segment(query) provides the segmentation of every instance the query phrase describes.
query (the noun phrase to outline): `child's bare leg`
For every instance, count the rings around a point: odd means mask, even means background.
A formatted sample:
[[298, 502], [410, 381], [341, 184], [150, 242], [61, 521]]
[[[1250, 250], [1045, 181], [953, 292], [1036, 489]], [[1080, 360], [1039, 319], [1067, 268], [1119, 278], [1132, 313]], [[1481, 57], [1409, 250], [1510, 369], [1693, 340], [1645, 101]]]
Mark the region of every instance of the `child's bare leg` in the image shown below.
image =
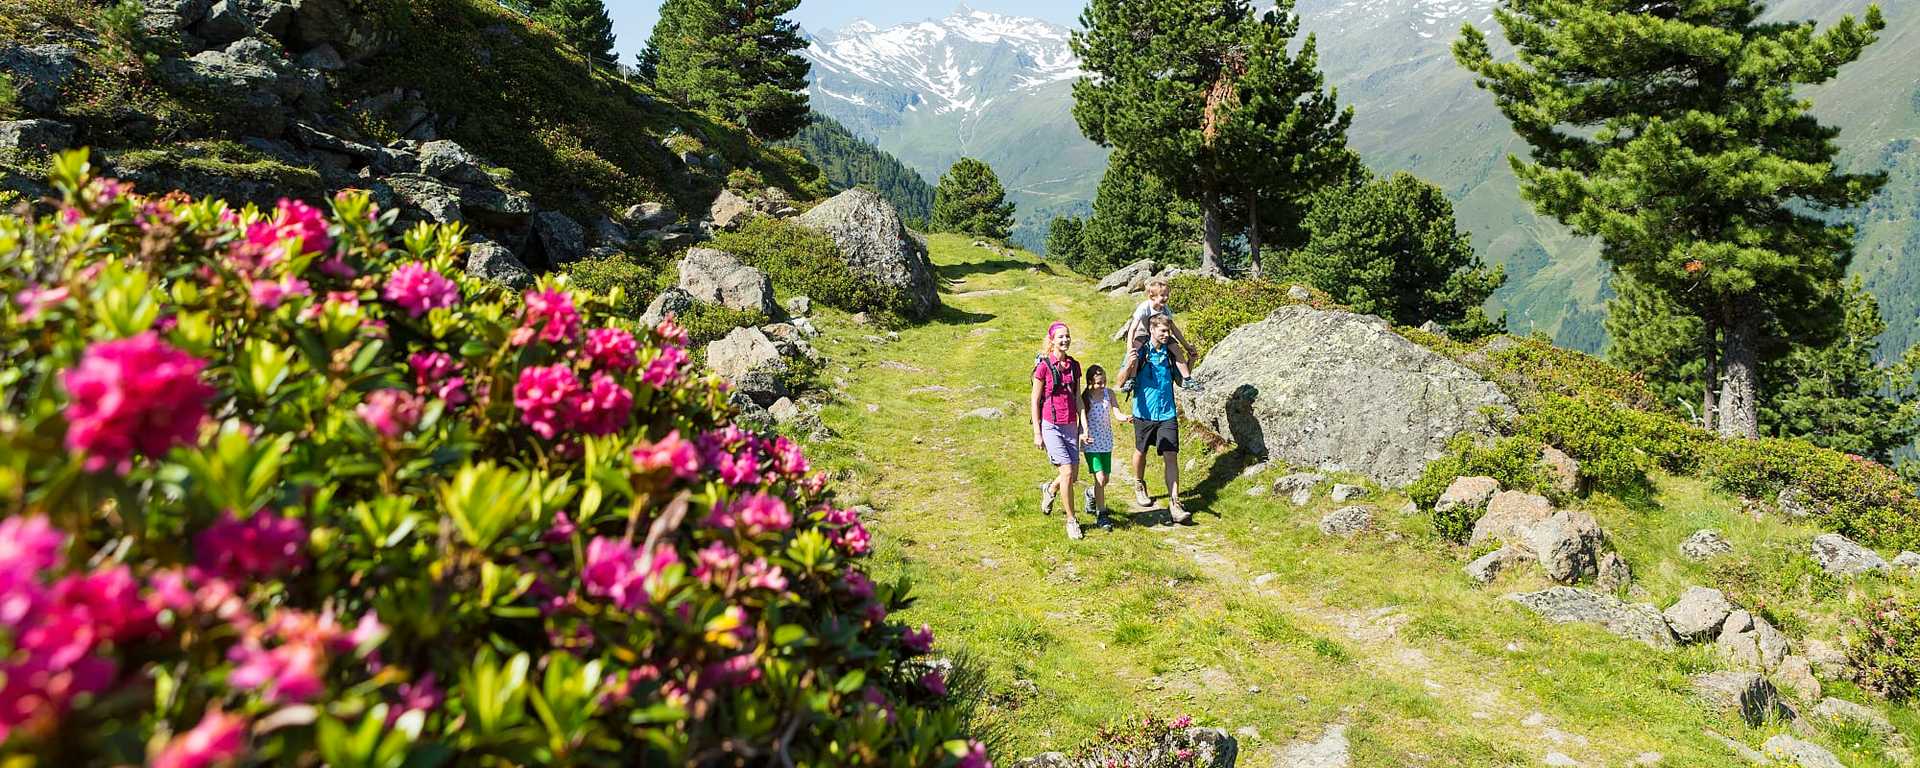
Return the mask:
[[1108, 480], [1108, 474], [1104, 472], [1093, 472], [1091, 479], [1093, 486], [1093, 495], [1095, 510], [1106, 509], [1105, 491]]

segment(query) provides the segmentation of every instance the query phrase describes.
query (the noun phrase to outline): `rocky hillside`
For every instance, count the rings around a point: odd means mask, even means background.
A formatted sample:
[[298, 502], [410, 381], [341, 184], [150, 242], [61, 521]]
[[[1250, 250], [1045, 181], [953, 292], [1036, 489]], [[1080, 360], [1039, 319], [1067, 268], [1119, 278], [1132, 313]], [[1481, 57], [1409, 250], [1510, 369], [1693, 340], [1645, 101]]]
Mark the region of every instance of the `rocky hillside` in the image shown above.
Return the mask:
[[101, 169], [150, 190], [171, 188], [268, 205], [281, 195], [319, 200], [342, 188], [366, 188], [404, 220], [464, 223], [472, 234], [472, 269], [516, 283], [597, 252], [652, 252], [700, 238], [720, 191], [769, 210], [825, 194], [825, 180], [793, 150], [772, 150], [709, 118], [673, 107], [611, 73], [591, 70], [545, 29], [495, 3], [478, 0], [149, 0], [142, 6], [31, 0], [0, 18], [0, 62], [17, 94], [0, 140], [0, 185], [32, 197], [48, 151], [66, 146], [91, 146]]

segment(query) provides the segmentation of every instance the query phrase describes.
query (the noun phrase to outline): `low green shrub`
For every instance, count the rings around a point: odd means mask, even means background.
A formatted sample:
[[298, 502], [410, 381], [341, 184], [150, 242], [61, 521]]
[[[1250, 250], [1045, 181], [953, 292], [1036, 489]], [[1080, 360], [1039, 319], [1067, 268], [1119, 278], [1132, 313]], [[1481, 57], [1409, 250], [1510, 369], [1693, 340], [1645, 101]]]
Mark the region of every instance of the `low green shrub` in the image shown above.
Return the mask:
[[[1190, 342], [1196, 346], [1202, 356], [1216, 344], [1237, 328], [1261, 320], [1280, 306], [1303, 303], [1288, 297], [1289, 284], [1254, 278], [1224, 281], [1203, 276], [1192, 275], [1175, 278], [1172, 282], [1168, 308], [1175, 312], [1179, 326]], [[1317, 306], [1332, 306], [1323, 293], [1314, 290], [1314, 298], [1309, 302]]]
[[639, 317], [657, 294], [666, 287], [662, 282], [668, 277], [664, 271], [652, 265], [644, 264], [631, 254], [621, 253], [602, 257], [589, 257], [566, 265], [562, 270], [576, 289], [587, 291], [608, 300], [612, 305], [616, 315], [630, 319]]
[[1453, 354], [1456, 359], [1500, 385], [1510, 396], [1523, 404], [1543, 394], [1556, 394], [1569, 397], [1601, 396], [1637, 410], [1660, 411], [1657, 400], [1638, 375], [1622, 370], [1592, 356], [1554, 346], [1547, 339], [1535, 337], [1494, 336], [1462, 354]]
[[17, 104], [19, 97], [19, 92], [11, 75], [4, 73], [0, 73], [0, 117], [9, 119], [17, 115], [19, 111]]
[[1146, 715], [1139, 718], [1102, 726], [1095, 737], [1078, 746], [1069, 757], [1068, 764], [1094, 766], [1127, 766], [1131, 768], [1195, 768], [1201, 764], [1198, 746], [1188, 732], [1193, 720], [1185, 715], [1168, 720]]
[[705, 345], [724, 337], [735, 328], [751, 326], [755, 327], [767, 324], [770, 318], [758, 310], [734, 310], [718, 304], [697, 301], [690, 309], [677, 315], [677, 321], [688, 336], [690, 345], [703, 350]]
[[[1419, 508], [1431, 510], [1438, 499], [1452, 481], [1461, 476], [1490, 476], [1500, 482], [1502, 488], [1513, 490], [1542, 490], [1548, 488], [1547, 478], [1538, 463], [1542, 443], [1535, 438], [1524, 436], [1508, 436], [1478, 443], [1472, 436], [1461, 436], [1451, 442], [1445, 455], [1428, 464], [1420, 479], [1407, 489], [1408, 496]], [[1477, 520], [1478, 509], [1457, 508], [1444, 513], [1435, 512], [1433, 521], [1436, 533], [1443, 539], [1464, 544]]]
[[1915, 496], [1914, 488], [1892, 469], [1868, 459], [1823, 448], [1795, 439], [1723, 440], [1707, 451], [1704, 472], [1721, 491], [1774, 501], [1782, 490], [1791, 488], [1804, 496], [1803, 501], [1823, 527], [1870, 546], [1889, 548], [1920, 548], [1920, 499]]
[[1857, 682], [1863, 687], [1896, 702], [1911, 700], [1920, 694], [1920, 603], [1907, 599], [1885, 597], [1864, 602], [1856, 615], [1848, 619], [1846, 651], [1850, 666], [1855, 672]]
[[1598, 490], [1619, 492], [1646, 487], [1648, 474], [1658, 468], [1685, 474], [1696, 468], [1700, 455], [1712, 444], [1714, 436], [1663, 414], [1634, 410], [1594, 392], [1574, 398], [1547, 391], [1538, 397], [1516, 422], [1516, 431], [1544, 444], [1556, 446], [1580, 462], [1582, 472]]
[[714, 238], [709, 245], [732, 254], [743, 262], [763, 269], [783, 292], [806, 295], [816, 302], [845, 311], [897, 316], [901, 302], [892, 290], [875, 279], [858, 274], [846, 262], [837, 244], [827, 235], [781, 220], [757, 217], [736, 232], [724, 233]]
[[748, 168], [740, 168], [728, 173], [726, 186], [732, 189], [749, 191], [762, 189], [767, 186], [764, 177], [754, 169]]

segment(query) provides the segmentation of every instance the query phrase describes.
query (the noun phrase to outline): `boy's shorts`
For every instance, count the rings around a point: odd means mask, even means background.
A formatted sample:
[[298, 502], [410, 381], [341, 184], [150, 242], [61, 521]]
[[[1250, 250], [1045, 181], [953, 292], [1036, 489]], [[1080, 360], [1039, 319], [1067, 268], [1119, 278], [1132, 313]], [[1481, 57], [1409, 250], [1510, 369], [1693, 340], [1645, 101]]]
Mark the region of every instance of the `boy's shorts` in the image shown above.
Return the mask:
[[1084, 453], [1090, 472], [1098, 474], [1103, 473], [1111, 474], [1112, 460], [1112, 455], [1111, 451], [1103, 452], [1093, 452], [1089, 451]]
[[1042, 422], [1043, 443], [1050, 462], [1055, 466], [1071, 465], [1077, 462], [1079, 453], [1079, 439], [1080, 433], [1078, 424], [1059, 424], [1051, 422]]

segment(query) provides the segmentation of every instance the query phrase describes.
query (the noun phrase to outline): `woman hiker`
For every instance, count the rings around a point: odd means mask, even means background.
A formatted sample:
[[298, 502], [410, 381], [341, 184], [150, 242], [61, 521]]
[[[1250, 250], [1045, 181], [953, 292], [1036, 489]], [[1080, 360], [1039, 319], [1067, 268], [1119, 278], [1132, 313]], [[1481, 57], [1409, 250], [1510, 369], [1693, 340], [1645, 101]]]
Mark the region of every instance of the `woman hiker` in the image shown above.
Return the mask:
[[1070, 331], [1064, 322], [1055, 322], [1050, 326], [1034, 371], [1030, 407], [1034, 445], [1044, 449], [1057, 477], [1043, 488], [1041, 510], [1047, 515], [1056, 500], [1064, 505], [1067, 537], [1079, 540], [1083, 536], [1074, 511], [1075, 495], [1072, 489], [1077, 480], [1080, 448], [1091, 439], [1080, 426], [1086, 423], [1084, 402], [1081, 396], [1082, 372], [1079, 362], [1068, 354], [1072, 339]]

